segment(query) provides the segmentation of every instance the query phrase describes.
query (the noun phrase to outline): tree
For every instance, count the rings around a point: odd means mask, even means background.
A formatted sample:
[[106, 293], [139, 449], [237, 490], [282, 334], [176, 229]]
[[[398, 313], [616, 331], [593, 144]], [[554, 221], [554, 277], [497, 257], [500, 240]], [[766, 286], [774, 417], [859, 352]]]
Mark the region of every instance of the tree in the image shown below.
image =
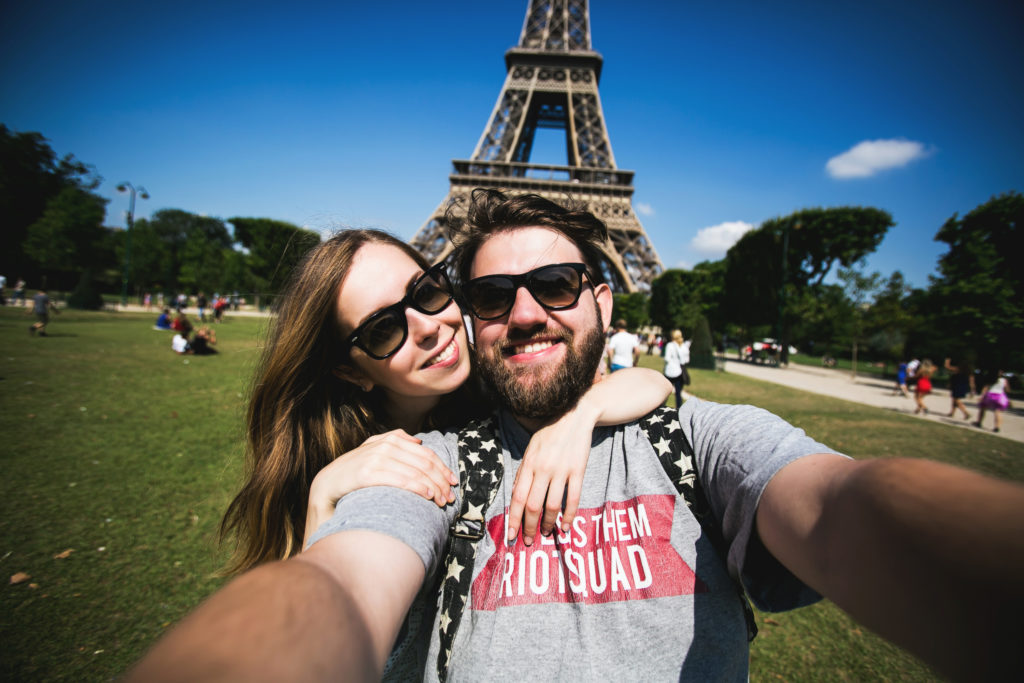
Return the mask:
[[286, 222], [262, 218], [246, 218], [236, 217], [228, 220], [234, 227], [235, 239], [250, 252], [248, 256], [251, 282], [257, 293], [276, 293], [282, 288], [292, 270], [307, 252], [320, 242], [320, 235], [315, 232], [303, 229]]
[[150, 220], [140, 219], [133, 228], [132, 262], [137, 264], [129, 278], [139, 286], [147, 287], [160, 283], [171, 293], [186, 287], [193, 292], [205, 289], [219, 289], [225, 261], [224, 251], [232, 247], [231, 237], [224, 222], [217, 218], [202, 216], [178, 209], [163, 209], [153, 214]]
[[13, 276], [35, 277], [36, 273], [27, 271], [29, 266], [23, 244], [30, 226], [40, 220], [49, 203], [63, 190], [70, 187], [89, 191], [98, 187], [100, 179], [90, 167], [76, 160], [69, 154], [59, 159], [42, 135], [36, 132], [15, 133], [0, 123], [0, 220], [3, 226], [4, 248], [0, 250], [0, 272]]
[[701, 317], [720, 325], [719, 302], [721, 296], [724, 261], [699, 263], [693, 270], [668, 269], [652, 282], [649, 312], [651, 321], [660, 327], [666, 336], [672, 329], [684, 329], [684, 334], [695, 330]]
[[945, 222], [934, 238], [949, 245], [949, 251], [940, 257], [938, 265], [940, 276], [934, 280], [930, 289], [939, 327], [950, 337], [950, 345], [973, 351], [989, 365], [989, 369], [1024, 368], [1024, 270], [1021, 266], [1021, 256], [1024, 252], [1024, 197], [1015, 191], [992, 198], [974, 209], [961, 219], [955, 214]]
[[78, 276], [89, 273], [105, 265], [106, 229], [101, 225], [105, 215], [106, 199], [75, 186], [68, 186], [48, 202], [42, 216], [28, 228], [23, 245], [26, 254], [42, 269], [57, 277], [59, 288], [66, 288]]
[[898, 363], [903, 359], [906, 350], [905, 346], [913, 321], [907, 306], [907, 297], [912, 289], [906, 284], [901, 272], [895, 271], [879, 289], [872, 305], [867, 313], [866, 332], [871, 349], [887, 363], [891, 362]]
[[637, 330], [649, 323], [648, 310], [648, 296], [640, 291], [627, 294], [622, 293], [613, 295], [614, 302], [612, 320], [625, 319], [628, 329]]
[[881, 286], [881, 275], [877, 272], [866, 274], [853, 268], [839, 268], [838, 277], [843, 284], [845, 293], [852, 306], [851, 344], [852, 348], [852, 375], [856, 378], [858, 347], [864, 336], [865, 319], [870, 306], [869, 299], [874, 296]]
[[726, 254], [724, 304], [731, 321], [747, 326], [773, 324], [777, 327], [776, 336], [783, 347], [783, 362], [787, 356], [790, 329], [796, 321], [793, 302], [801, 301], [810, 287], [819, 286], [835, 265], [850, 267], [875, 250], [894, 221], [889, 213], [878, 209], [859, 207], [839, 207], [828, 209], [818, 208], [802, 210], [785, 217], [773, 219], [746, 233]]

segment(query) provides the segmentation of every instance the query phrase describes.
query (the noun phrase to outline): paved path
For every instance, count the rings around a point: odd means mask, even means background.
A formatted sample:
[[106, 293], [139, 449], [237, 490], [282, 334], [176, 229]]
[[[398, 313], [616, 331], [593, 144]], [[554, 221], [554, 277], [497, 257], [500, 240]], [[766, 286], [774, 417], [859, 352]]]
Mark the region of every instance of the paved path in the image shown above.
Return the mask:
[[[929, 410], [929, 415], [914, 415], [915, 401], [899, 394], [893, 395], [894, 382], [876, 377], [859, 376], [853, 381], [849, 372], [794, 364], [784, 368], [742, 362], [730, 355], [724, 365], [725, 371], [787, 386], [793, 388], [895, 411], [914, 417], [968, 429], [978, 430], [970, 424], [977, 416], [978, 397], [970, 397], [964, 400], [971, 415], [971, 420], [963, 420], [959, 411], [955, 418], [947, 418], [951, 403], [949, 390], [938, 388], [925, 398], [925, 403]], [[999, 434], [992, 433], [993, 418], [988, 411], [985, 417], [985, 432], [996, 436], [1024, 442], [1024, 413], [1016, 406], [1003, 414], [1002, 427]]]

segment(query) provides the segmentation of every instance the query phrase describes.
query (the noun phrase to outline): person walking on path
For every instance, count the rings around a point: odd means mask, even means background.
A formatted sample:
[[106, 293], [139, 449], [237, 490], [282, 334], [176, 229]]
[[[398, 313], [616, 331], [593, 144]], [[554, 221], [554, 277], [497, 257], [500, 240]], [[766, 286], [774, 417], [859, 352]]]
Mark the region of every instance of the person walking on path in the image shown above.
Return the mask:
[[972, 366], [966, 361], [960, 360], [954, 365], [951, 358], [945, 358], [944, 368], [950, 372], [951, 408], [948, 417], [953, 418], [957, 409], [961, 411], [965, 420], [969, 419], [970, 415], [963, 402], [964, 397], [975, 393], [975, 386]]
[[675, 405], [678, 409], [682, 404], [684, 396], [689, 399], [689, 395], [685, 391], [685, 386], [690, 383], [689, 373], [686, 366], [689, 360], [689, 345], [684, 342], [682, 332], [676, 329], [671, 332], [671, 341], [665, 345], [664, 362], [664, 368], [663, 372], [673, 385], [675, 396]]
[[639, 343], [637, 337], [627, 331], [625, 319], [618, 319], [615, 324], [616, 332], [610, 339], [608, 343], [608, 350], [611, 372], [636, 365], [639, 357]]
[[49, 310], [59, 313], [56, 306], [50, 299], [44, 290], [39, 290], [33, 298], [33, 307], [32, 312], [38, 320], [29, 327], [30, 335], [34, 336], [37, 332], [41, 336], [47, 336], [45, 330], [49, 320]]
[[1007, 394], [1008, 390], [1008, 382], [1002, 370], [999, 370], [996, 380], [982, 390], [982, 398], [979, 404], [979, 414], [975, 426], [981, 428], [986, 409], [993, 411], [994, 415], [994, 432], [999, 433], [1001, 426], [1003, 412], [1010, 407], [1010, 402]]
[[929, 359], [925, 359], [920, 365], [916, 373], [917, 381], [915, 389], [915, 400], [917, 405], [914, 412], [917, 414], [923, 413], [928, 415], [928, 409], [924, 403], [924, 397], [931, 393], [932, 389], [931, 378], [935, 371], [936, 367]]

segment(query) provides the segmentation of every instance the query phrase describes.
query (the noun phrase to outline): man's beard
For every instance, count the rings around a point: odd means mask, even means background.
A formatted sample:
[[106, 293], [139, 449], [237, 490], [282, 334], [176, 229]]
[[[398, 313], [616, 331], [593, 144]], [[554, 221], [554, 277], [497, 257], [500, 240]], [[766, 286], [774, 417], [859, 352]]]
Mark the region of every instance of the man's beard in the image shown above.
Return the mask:
[[[559, 417], [575, 406], [580, 397], [592, 386], [600, 359], [605, 349], [599, 314], [597, 324], [582, 333], [580, 349], [575, 348], [575, 334], [569, 330], [540, 328], [514, 339], [516, 344], [527, 343], [530, 338], [542, 336], [549, 337], [553, 335], [559, 337], [566, 346], [566, 358], [551, 372], [551, 368], [510, 367], [504, 363], [502, 349], [512, 341], [508, 337], [484, 352], [478, 348], [478, 368], [483, 381], [496, 396], [500, 405], [519, 417], [534, 419], [550, 419]], [[534, 378], [533, 372], [544, 372], [549, 375], [546, 379]]]

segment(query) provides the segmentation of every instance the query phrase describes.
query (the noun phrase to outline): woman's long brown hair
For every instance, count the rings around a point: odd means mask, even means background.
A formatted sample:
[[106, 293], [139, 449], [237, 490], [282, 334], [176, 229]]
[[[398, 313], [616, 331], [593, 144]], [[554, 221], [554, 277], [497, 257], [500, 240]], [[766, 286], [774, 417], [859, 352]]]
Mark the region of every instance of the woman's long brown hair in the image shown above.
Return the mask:
[[344, 230], [313, 249], [293, 272], [280, 304], [255, 376], [247, 417], [246, 482], [227, 510], [221, 524], [221, 539], [233, 535], [237, 542], [227, 572], [241, 572], [263, 562], [289, 557], [301, 551], [309, 489], [314, 476], [335, 458], [361, 444], [369, 436], [384, 431], [383, 405], [379, 389], [366, 393], [331, 372], [343, 361], [337, 311], [338, 290], [359, 248], [370, 241], [397, 246], [424, 269], [429, 265], [417, 251], [389, 234], [374, 230]]

